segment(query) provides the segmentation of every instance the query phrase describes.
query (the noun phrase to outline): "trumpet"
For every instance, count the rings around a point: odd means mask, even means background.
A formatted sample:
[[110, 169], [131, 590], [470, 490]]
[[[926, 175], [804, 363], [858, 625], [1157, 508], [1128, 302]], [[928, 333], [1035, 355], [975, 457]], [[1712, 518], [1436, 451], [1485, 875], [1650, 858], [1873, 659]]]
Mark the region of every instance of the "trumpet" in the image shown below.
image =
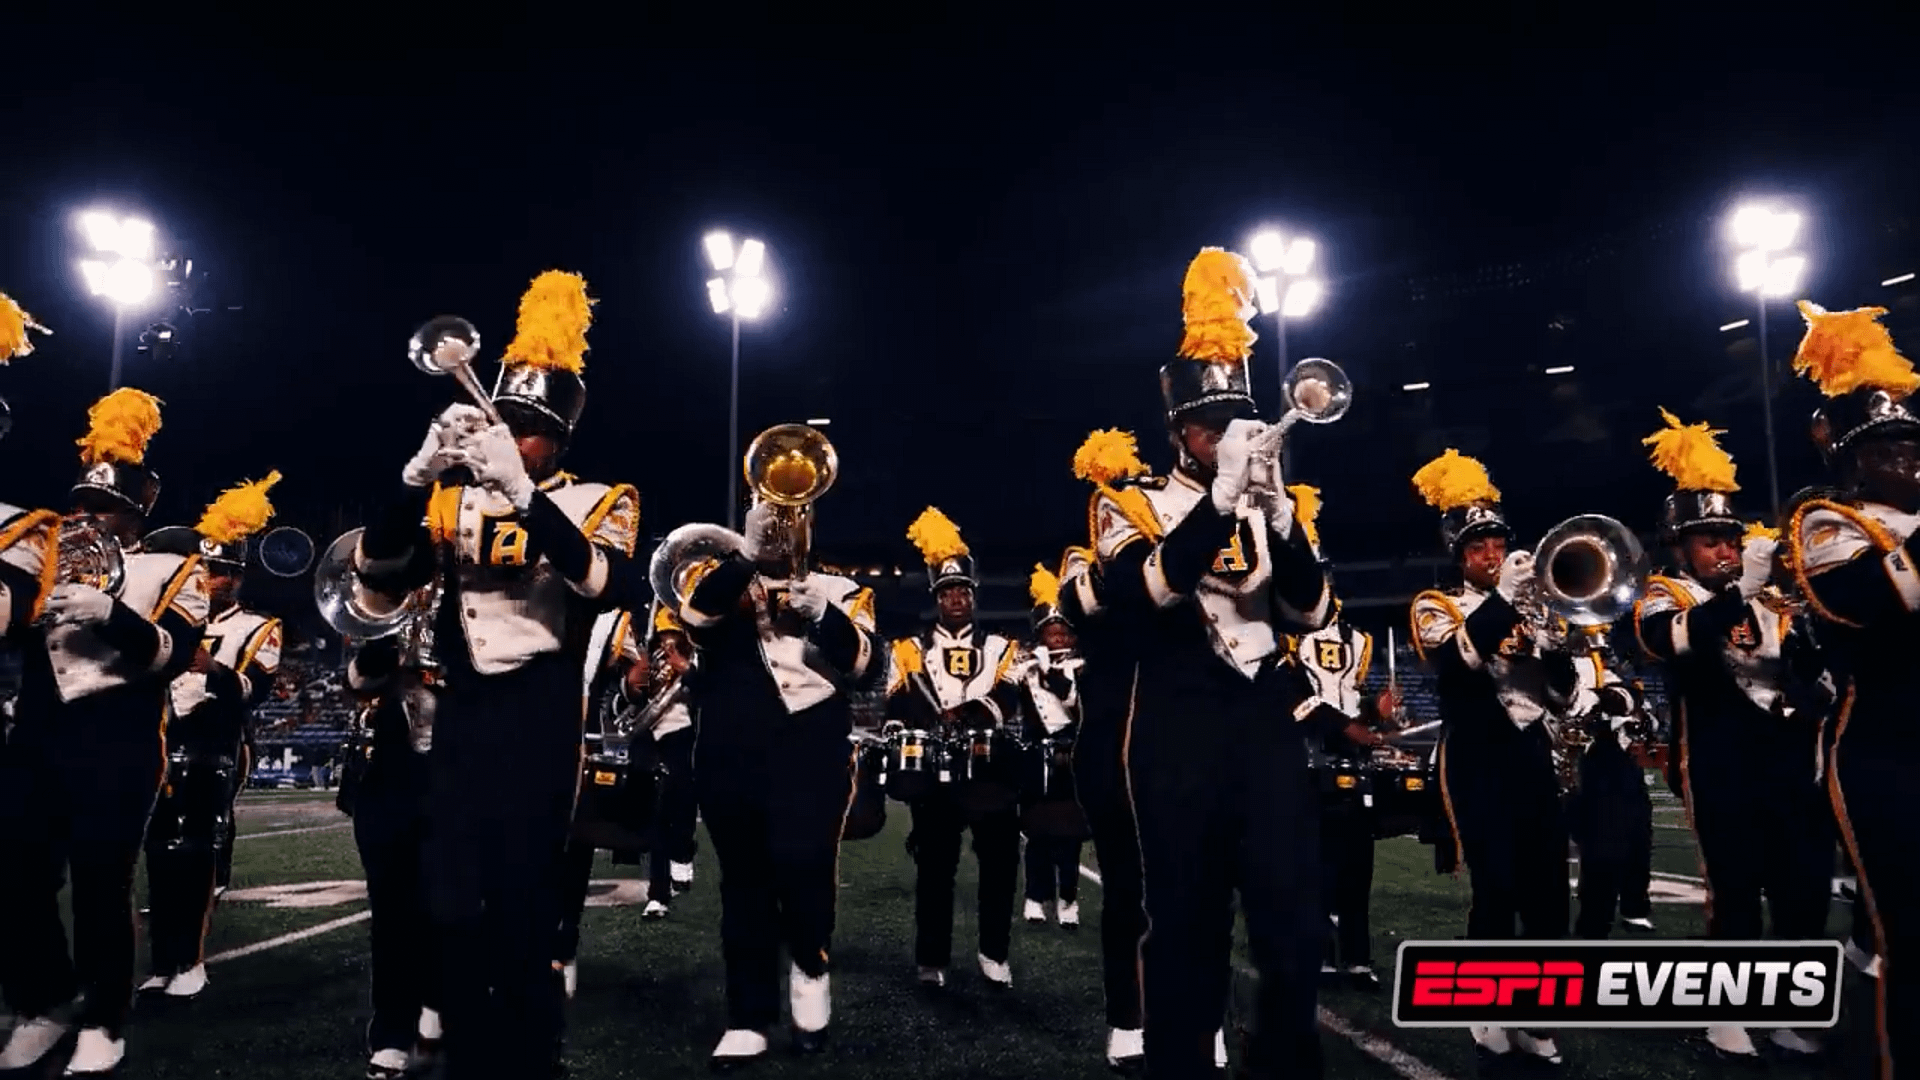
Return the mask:
[[1328, 359], [1312, 358], [1302, 361], [1289, 371], [1283, 385], [1283, 392], [1288, 408], [1278, 420], [1255, 438], [1249, 457], [1257, 465], [1250, 474], [1264, 479], [1253, 485], [1257, 491], [1267, 493], [1277, 489], [1280, 479], [1278, 462], [1287, 432], [1297, 423], [1327, 424], [1336, 422], [1346, 414], [1352, 402], [1352, 383], [1342, 369]]
[[458, 316], [439, 316], [424, 324], [409, 341], [408, 352], [410, 360], [422, 371], [434, 375], [452, 375], [494, 426], [504, 426], [504, 420], [472, 371], [472, 363], [480, 348], [480, 335], [471, 322]]
[[359, 582], [353, 566], [354, 554], [364, 530], [357, 528], [344, 533], [331, 544], [314, 569], [314, 592], [316, 605], [323, 620], [341, 636], [373, 641], [405, 633], [402, 651], [402, 666], [430, 675], [440, 670], [436, 652], [434, 623], [444, 588], [442, 573], [437, 571], [431, 581], [410, 593], [399, 605], [388, 610], [385, 604], [370, 603], [371, 597]]
[[752, 441], [743, 460], [744, 475], [756, 498], [772, 507], [785, 534], [790, 581], [805, 579], [811, 539], [812, 504], [832, 487], [838, 472], [837, 451], [823, 433], [805, 424], [782, 424], [765, 430]]

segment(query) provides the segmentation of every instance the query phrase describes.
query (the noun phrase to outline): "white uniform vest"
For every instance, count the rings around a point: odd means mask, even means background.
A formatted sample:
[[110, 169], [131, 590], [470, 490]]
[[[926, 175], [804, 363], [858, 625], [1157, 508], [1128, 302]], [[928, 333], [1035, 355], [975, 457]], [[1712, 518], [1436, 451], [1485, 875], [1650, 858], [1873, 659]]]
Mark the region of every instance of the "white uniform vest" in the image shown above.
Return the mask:
[[1334, 622], [1325, 627], [1294, 639], [1297, 662], [1307, 674], [1313, 688], [1312, 696], [1301, 706], [1301, 716], [1321, 702], [1350, 718], [1360, 719], [1364, 697], [1364, 681], [1371, 664], [1373, 645], [1372, 637], [1357, 628]]
[[[122, 659], [121, 654], [98, 634], [98, 627], [66, 624], [48, 630], [45, 641], [60, 698], [66, 703], [129, 683], [163, 668], [172, 657], [174, 644], [163, 629], [159, 648], [149, 664], [139, 669]], [[125, 578], [116, 597], [125, 606], [152, 622], [170, 609], [195, 627], [206, 623], [211, 603], [207, 573], [200, 557], [145, 552], [135, 548], [124, 556]]]
[[[1018, 654], [1013, 642], [998, 634], [985, 634], [977, 643], [971, 626], [956, 633], [938, 625], [917, 637], [900, 639], [895, 645], [895, 667], [891, 684], [894, 689], [914, 683], [932, 690], [935, 711], [953, 710], [970, 701], [980, 701], [990, 709], [997, 723], [1004, 724], [1007, 719], [990, 695], [1008, 674]], [[910, 677], [906, 670], [916, 663], [925, 682]], [[904, 665], [900, 653], [908, 654]], [[924, 697], [928, 689], [917, 689]]]
[[[1039, 653], [1016, 662], [1012, 678], [1024, 685], [1038, 714], [1037, 718], [1048, 735], [1054, 735], [1072, 724], [1079, 713], [1078, 677], [1085, 661], [1077, 655], [1056, 664]], [[1065, 674], [1070, 688], [1066, 698], [1059, 697], [1047, 688], [1045, 675], [1055, 671]]]
[[[208, 621], [202, 645], [214, 661], [238, 673], [242, 693], [250, 697], [254, 688], [245, 668], [256, 664], [270, 679], [278, 672], [283, 641], [282, 622], [233, 605]], [[168, 689], [174, 716], [186, 716], [212, 699], [205, 674], [189, 671], [177, 677]]]

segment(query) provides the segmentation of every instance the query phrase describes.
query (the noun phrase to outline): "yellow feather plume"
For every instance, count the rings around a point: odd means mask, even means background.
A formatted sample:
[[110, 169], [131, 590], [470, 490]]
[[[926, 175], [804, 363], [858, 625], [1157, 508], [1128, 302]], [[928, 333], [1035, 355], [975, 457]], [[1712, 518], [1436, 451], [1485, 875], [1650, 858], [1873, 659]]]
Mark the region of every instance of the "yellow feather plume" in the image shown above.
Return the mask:
[[1138, 455], [1135, 437], [1132, 433], [1115, 430], [1098, 430], [1090, 433], [1073, 456], [1073, 469], [1075, 477], [1103, 485], [1110, 484], [1113, 480], [1144, 475], [1149, 471]]
[[18, 303], [4, 293], [0, 293], [0, 366], [7, 364], [11, 359], [25, 356], [33, 352], [34, 347], [26, 332], [30, 329], [46, 333], [52, 332], [36, 322]]
[[1654, 466], [1674, 480], [1680, 490], [1731, 493], [1741, 490], [1735, 481], [1736, 466], [1730, 456], [1719, 446], [1715, 437], [1726, 432], [1701, 423], [1684, 425], [1668, 410], [1661, 408], [1660, 412], [1668, 427], [1641, 440], [1643, 444], [1652, 447], [1651, 459]]
[[1310, 544], [1318, 546], [1317, 520], [1321, 507], [1320, 489], [1306, 484], [1296, 484], [1286, 488], [1294, 503], [1296, 519], [1300, 524]]
[[76, 442], [81, 448], [82, 462], [87, 465], [110, 463], [138, 465], [143, 463], [148, 442], [161, 427], [160, 400], [143, 391], [122, 387], [96, 402], [89, 410], [89, 432]]
[[1185, 331], [1178, 356], [1214, 363], [1229, 363], [1247, 359], [1257, 336], [1248, 323], [1256, 312], [1253, 269], [1242, 256], [1217, 247], [1203, 248], [1190, 264], [1183, 283], [1183, 312]]
[[520, 301], [515, 339], [507, 347], [502, 363], [581, 374], [587, 349], [586, 333], [591, 321], [591, 308], [595, 301], [588, 297], [582, 275], [550, 269], [536, 277]]
[[1795, 372], [1809, 376], [1827, 397], [1836, 397], [1861, 388], [1884, 390], [1903, 398], [1920, 386], [1920, 378], [1909, 361], [1897, 351], [1887, 330], [1877, 320], [1888, 311], [1881, 307], [1867, 307], [1841, 312], [1830, 312], [1803, 299], [1798, 306], [1809, 327], [1793, 359]]
[[283, 478], [276, 469], [262, 480], [245, 483], [227, 490], [207, 507], [195, 530], [216, 544], [227, 545], [259, 531], [273, 517], [274, 511], [266, 492]]
[[1030, 596], [1036, 606], [1056, 607], [1059, 601], [1060, 579], [1040, 564], [1036, 564], [1029, 583]]
[[1499, 501], [1500, 493], [1493, 485], [1483, 464], [1473, 458], [1461, 455], [1456, 449], [1448, 448], [1443, 454], [1418, 470], [1412, 478], [1413, 484], [1428, 504], [1445, 513], [1455, 509], [1477, 503]]
[[1781, 535], [1781, 529], [1765, 526], [1757, 522], [1749, 525], [1742, 536], [1742, 546], [1751, 541], [1758, 538], [1764, 538], [1778, 542]]
[[948, 559], [967, 555], [969, 551], [956, 526], [936, 508], [928, 507], [908, 528], [907, 537], [921, 552], [927, 564], [934, 565]]

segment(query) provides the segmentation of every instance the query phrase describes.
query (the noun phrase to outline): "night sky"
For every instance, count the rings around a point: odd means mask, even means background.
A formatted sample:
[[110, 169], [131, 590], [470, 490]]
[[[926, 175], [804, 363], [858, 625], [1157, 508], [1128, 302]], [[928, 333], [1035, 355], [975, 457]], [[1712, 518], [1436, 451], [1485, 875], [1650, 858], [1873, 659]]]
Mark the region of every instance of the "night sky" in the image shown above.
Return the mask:
[[[1294, 436], [1305, 478], [1324, 487], [1326, 549], [1335, 560], [1432, 553], [1435, 523], [1406, 478], [1447, 444], [1484, 457], [1526, 531], [1587, 510], [1649, 525], [1664, 489], [1637, 440], [1658, 426], [1657, 404], [1728, 429], [1752, 510], [1766, 502], [1755, 342], [1716, 327], [1750, 314], [1717, 233], [1729, 201], [1748, 191], [1789, 196], [1808, 214], [1806, 294], [1832, 308], [1887, 303], [1897, 340], [1920, 341], [1913, 291], [1878, 284], [1919, 265], [1916, 94], [1906, 60], [1878, 50], [1898, 33], [1821, 8], [1818, 21], [1746, 13], [1750, 38], [1707, 24], [1598, 32], [1550, 22], [1476, 28], [1222, 26], [1201, 45], [1015, 32], [988, 48], [980, 32], [800, 33], [758, 46], [666, 36], [553, 57], [423, 45], [363, 63], [314, 47], [291, 57], [252, 47], [155, 64], [149, 50], [17, 57], [1, 117], [10, 145], [0, 177], [0, 286], [57, 333], [0, 374], [16, 427], [3, 444], [9, 502], [58, 503], [71, 480], [87, 405], [107, 389], [112, 316], [80, 283], [75, 213], [96, 206], [149, 216], [166, 246], [206, 269], [175, 356], [129, 355], [126, 381], [166, 401], [150, 460], [164, 475], [159, 520], [190, 523], [221, 487], [280, 468], [282, 517], [322, 542], [392, 490], [427, 421], [456, 390], [405, 361], [406, 338], [429, 316], [460, 313], [482, 328], [489, 386], [523, 287], [549, 267], [582, 272], [598, 301], [587, 364], [590, 401], [567, 465], [586, 478], [635, 483], [649, 533], [726, 515], [728, 324], [707, 307], [700, 236], [718, 226], [768, 242], [775, 309], [742, 332], [742, 441], [769, 424], [829, 416], [844, 475], [818, 509], [821, 554], [912, 563], [903, 530], [928, 502], [948, 512], [994, 571], [1016, 572], [1084, 538], [1085, 487], [1068, 470], [1073, 449], [1094, 426], [1134, 429], [1150, 463], [1166, 468], [1155, 373], [1180, 339], [1179, 285], [1188, 260], [1204, 244], [1241, 248], [1263, 223], [1300, 230], [1318, 241], [1330, 295], [1318, 314], [1288, 327], [1290, 357], [1331, 357], [1357, 381], [1350, 418]], [[1788, 386], [1776, 411], [1785, 490], [1813, 480], [1805, 387]], [[1263, 405], [1275, 403], [1278, 361], [1270, 318], [1261, 318], [1255, 360]], [[1770, 354], [1783, 365], [1800, 331], [1785, 301], [1774, 308]]]

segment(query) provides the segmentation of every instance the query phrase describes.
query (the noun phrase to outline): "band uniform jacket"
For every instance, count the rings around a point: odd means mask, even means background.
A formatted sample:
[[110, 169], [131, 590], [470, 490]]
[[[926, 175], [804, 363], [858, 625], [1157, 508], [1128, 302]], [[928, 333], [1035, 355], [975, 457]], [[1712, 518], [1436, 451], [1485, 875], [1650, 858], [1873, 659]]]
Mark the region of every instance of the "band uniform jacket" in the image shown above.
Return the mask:
[[56, 568], [52, 556], [61, 517], [49, 510], [31, 511], [0, 502], [0, 638], [6, 638], [14, 629], [27, 627], [39, 613], [40, 606], [54, 583]]
[[1371, 664], [1374, 645], [1372, 636], [1339, 619], [1316, 631], [1290, 639], [1290, 647], [1309, 683], [1310, 691], [1299, 707], [1301, 718], [1323, 706], [1340, 714], [1340, 727], [1350, 720], [1362, 720], [1368, 703], [1365, 682]]
[[[1288, 629], [1304, 632], [1324, 627], [1330, 617], [1333, 597], [1316, 544], [1293, 516], [1271, 522], [1250, 496], [1242, 496], [1229, 516], [1220, 514], [1211, 503], [1209, 490], [1178, 471], [1163, 481], [1097, 494], [1092, 511], [1097, 554], [1111, 587], [1144, 589], [1148, 604], [1165, 613], [1192, 599], [1209, 645], [1220, 660], [1251, 682], [1276, 657], [1285, 660], [1283, 634]], [[1131, 548], [1143, 560], [1136, 573], [1126, 556]]]
[[917, 635], [893, 642], [885, 717], [925, 731], [937, 727], [946, 713], [954, 711], [965, 726], [972, 728], [1004, 727], [1016, 716], [1021, 692], [1009, 676], [1019, 652], [1013, 641], [973, 625], [956, 631], [936, 624]]
[[1495, 592], [1466, 586], [1448, 590], [1426, 590], [1416, 596], [1411, 606], [1412, 640], [1419, 658], [1437, 667], [1438, 690], [1448, 735], [1478, 742], [1499, 742], [1544, 720], [1564, 715], [1576, 676], [1569, 655], [1543, 648], [1534, 631], [1515, 608]]
[[57, 691], [64, 703], [157, 675], [168, 676], [183, 670], [198, 646], [211, 606], [207, 572], [199, 555], [183, 556], [148, 552], [135, 545], [124, 550], [124, 580], [114, 598], [119, 602], [109, 620], [97, 625], [66, 624], [49, 629], [44, 637]]
[[[184, 717], [220, 697], [227, 697], [231, 705], [242, 709], [252, 707], [266, 696], [279, 669], [283, 638], [282, 621], [250, 611], [234, 604], [209, 620], [200, 646], [226, 671], [209, 674], [189, 671], [175, 678], [168, 689], [173, 716]], [[238, 683], [223, 694], [219, 683], [230, 680]]]
[[1612, 741], [1623, 751], [1631, 749], [1632, 741], [1624, 729], [1644, 709], [1644, 696], [1640, 686], [1629, 682], [1599, 651], [1574, 655], [1575, 684], [1566, 711], [1567, 723], [1588, 726], [1597, 747], [1603, 739]]
[[1030, 730], [1037, 736], [1056, 736], [1062, 733], [1073, 734], [1080, 714], [1079, 677], [1085, 661], [1076, 655], [1057, 662], [1044, 658], [1037, 649], [1034, 654], [1016, 662], [1010, 673], [1012, 681], [1021, 687], [1028, 710]]
[[[1672, 689], [1680, 705], [1669, 733], [1671, 768], [1706, 769], [1725, 773], [1728, 783], [1749, 784], [1760, 776], [1811, 783], [1823, 772], [1819, 728], [1833, 690], [1814, 647], [1795, 628], [1790, 615], [1774, 611], [1757, 598], [1747, 599], [1731, 586], [1717, 595], [1689, 575], [1653, 576], [1634, 610], [1634, 631], [1643, 651], [1674, 673]], [[1796, 692], [1796, 687], [1814, 688], [1814, 693]]]
[[[355, 568], [364, 585], [394, 601], [430, 580], [440, 548], [452, 551], [457, 579], [449, 591], [459, 596], [456, 614], [474, 671], [489, 676], [518, 669], [535, 656], [563, 651], [570, 630], [568, 614], [572, 599], [599, 600], [607, 588], [610, 564], [602, 547], [630, 557], [637, 538], [640, 503], [632, 486], [581, 482], [563, 471], [537, 485], [568, 523], [590, 541], [587, 565], [566, 573], [534, 542], [516, 510], [503, 495], [481, 487], [434, 485], [425, 517], [409, 550], [368, 553], [365, 533], [355, 554]], [[529, 513], [548, 512], [537, 497]]]
[[695, 638], [719, 625], [744, 597], [750, 598], [757, 629], [758, 651], [786, 711], [794, 715], [846, 693], [877, 674], [876, 665], [884, 662], [877, 646], [873, 594], [850, 579], [833, 574], [809, 573], [806, 580], [828, 596], [828, 607], [810, 633], [796, 635], [785, 623], [794, 616], [783, 607], [789, 582], [759, 574], [744, 558], [711, 563], [697, 570], [677, 617]]

